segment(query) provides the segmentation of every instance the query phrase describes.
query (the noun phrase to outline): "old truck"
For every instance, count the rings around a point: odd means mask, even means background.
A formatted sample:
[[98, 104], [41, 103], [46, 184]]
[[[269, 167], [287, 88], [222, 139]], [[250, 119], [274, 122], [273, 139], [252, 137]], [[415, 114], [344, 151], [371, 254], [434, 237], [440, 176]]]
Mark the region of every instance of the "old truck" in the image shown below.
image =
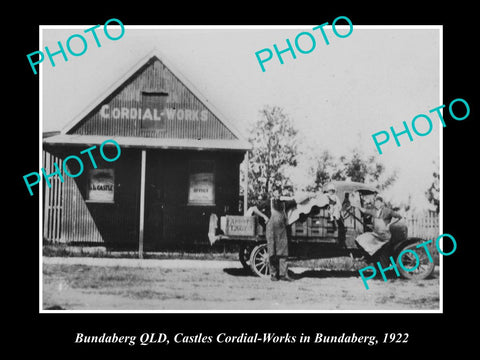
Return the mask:
[[[372, 257], [368, 256], [355, 242], [356, 237], [366, 231], [371, 231], [373, 222], [370, 216], [363, 214], [358, 207], [349, 204], [349, 200], [353, 194], [359, 199], [361, 207], [365, 207], [372, 203], [377, 192], [376, 188], [362, 183], [342, 181], [332, 182], [336, 189], [336, 193], [342, 204], [341, 218], [345, 227], [335, 226], [333, 222], [329, 221], [328, 206], [324, 201], [309, 201], [307, 206], [299, 206], [291, 213], [287, 214], [289, 219], [289, 259], [304, 259], [327, 258], [347, 256], [373, 261], [379, 261], [383, 265], [388, 266], [390, 255], [396, 260], [398, 269], [402, 277], [408, 279], [424, 279], [432, 274], [435, 264], [429, 260], [428, 255], [419, 253], [419, 260], [412, 256], [412, 252], [405, 252], [402, 256], [402, 266], [398, 266], [398, 255], [406, 249], [417, 250], [416, 245], [423, 243], [424, 239], [408, 237], [408, 228], [403, 220], [390, 227], [392, 238]], [[242, 216], [226, 215], [219, 218], [213, 213], [210, 218], [209, 233], [210, 244], [227, 243], [239, 245], [239, 260], [245, 269], [250, 269], [255, 274], [262, 277], [269, 277], [268, 257], [265, 234], [265, 223], [257, 216]]]

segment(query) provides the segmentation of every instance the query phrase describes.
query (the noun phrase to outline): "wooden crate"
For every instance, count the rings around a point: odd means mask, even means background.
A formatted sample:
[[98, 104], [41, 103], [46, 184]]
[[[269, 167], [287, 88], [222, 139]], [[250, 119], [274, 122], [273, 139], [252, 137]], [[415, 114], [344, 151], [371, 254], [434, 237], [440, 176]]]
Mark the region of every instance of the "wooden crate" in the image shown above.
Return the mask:
[[324, 217], [318, 216], [313, 216], [308, 218], [308, 236], [311, 237], [322, 237], [326, 235], [326, 220]]
[[307, 222], [309, 221], [305, 221], [303, 222], [296, 222], [292, 224], [292, 236], [307, 236], [308, 234], [308, 229]]
[[256, 217], [250, 216], [252, 217], [244, 216], [235, 216], [227, 215], [225, 222], [225, 234], [229, 236], [255, 236], [256, 230]]

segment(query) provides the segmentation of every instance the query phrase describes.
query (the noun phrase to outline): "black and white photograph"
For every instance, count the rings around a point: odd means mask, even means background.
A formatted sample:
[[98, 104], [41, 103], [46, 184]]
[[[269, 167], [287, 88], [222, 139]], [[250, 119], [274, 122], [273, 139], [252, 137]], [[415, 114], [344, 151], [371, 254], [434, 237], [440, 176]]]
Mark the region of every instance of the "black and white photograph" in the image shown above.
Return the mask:
[[388, 354], [428, 356], [471, 348], [475, 314], [477, 155], [475, 144], [477, 108], [473, 83], [476, 78], [474, 10], [460, 2], [422, 8], [417, 4], [337, 3], [329, 10], [325, 4], [172, 4], [111, 3], [107, 6], [71, 4], [71, 11], [51, 4], [28, 10], [19, 33], [7, 41], [7, 75], [18, 75], [4, 93], [13, 131], [4, 134], [14, 141], [6, 157], [20, 168], [12, 181], [20, 196], [5, 204], [10, 207], [4, 226], [14, 234], [4, 239], [9, 266], [4, 265], [4, 298], [13, 305], [5, 347], [13, 350], [30, 349], [50, 358], [104, 354], [168, 359], [188, 353], [198, 356], [257, 356], [265, 349], [270, 356], [361, 357]]
[[[88, 37], [86, 53], [63, 62], [62, 54], [54, 55], [55, 67], [44, 60], [40, 65], [42, 98], [42, 159], [48, 182], [30, 188], [43, 191], [41, 311], [135, 310], [164, 311], [441, 311], [442, 305], [440, 242], [435, 246], [441, 230], [441, 112], [430, 111], [442, 105], [442, 28], [438, 26], [353, 26], [346, 16], [320, 30], [314, 26], [237, 27], [233, 26], [135, 27], [111, 22], [106, 33], [97, 28], [100, 48]], [[64, 28], [54, 26], [41, 29], [43, 46], [55, 49], [57, 39], [64, 39], [74, 54], [85, 50], [75, 34], [83, 33], [82, 27]], [[462, 102], [454, 108], [460, 117]]]

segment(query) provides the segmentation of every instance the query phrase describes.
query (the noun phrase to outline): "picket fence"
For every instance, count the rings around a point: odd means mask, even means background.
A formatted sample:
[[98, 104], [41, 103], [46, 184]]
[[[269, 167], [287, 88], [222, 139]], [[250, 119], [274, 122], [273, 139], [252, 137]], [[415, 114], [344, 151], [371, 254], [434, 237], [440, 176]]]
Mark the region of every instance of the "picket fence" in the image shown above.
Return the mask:
[[439, 230], [439, 217], [437, 213], [431, 212], [424, 213], [410, 213], [405, 216], [405, 220], [407, 224], [408, 228], [408, 237], [416, 237], [427, 240], [430, 239], [434, 240], [440, 235]]

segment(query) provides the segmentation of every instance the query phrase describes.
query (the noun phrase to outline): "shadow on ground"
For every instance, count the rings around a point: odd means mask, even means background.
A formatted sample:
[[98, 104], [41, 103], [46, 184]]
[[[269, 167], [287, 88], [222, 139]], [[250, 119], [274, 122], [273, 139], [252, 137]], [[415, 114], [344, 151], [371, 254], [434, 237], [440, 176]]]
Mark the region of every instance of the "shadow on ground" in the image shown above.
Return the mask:
[[[358, 277], [358, 271], [350, 270], [308, 270], [296, 273], [289, 271], [289, 276], [294, 279], [309, 278], [339, 278]], [[241, 277], [257, 277], [249, 269], [237, 268], [226, 268], [222, 270], [229, 275]]]
[[298, 273], [294, 273], [290, 274], [294, 279], [309, 278], [341, 278], [358, 277], [358, 271], [350, 270], [308, 270]]
[[256, 277], [252, 272], [250, 269], [238, 268], [227, 268], [223, 269], [223, 271], [228, 274], [233, 276], [246, 277]]

